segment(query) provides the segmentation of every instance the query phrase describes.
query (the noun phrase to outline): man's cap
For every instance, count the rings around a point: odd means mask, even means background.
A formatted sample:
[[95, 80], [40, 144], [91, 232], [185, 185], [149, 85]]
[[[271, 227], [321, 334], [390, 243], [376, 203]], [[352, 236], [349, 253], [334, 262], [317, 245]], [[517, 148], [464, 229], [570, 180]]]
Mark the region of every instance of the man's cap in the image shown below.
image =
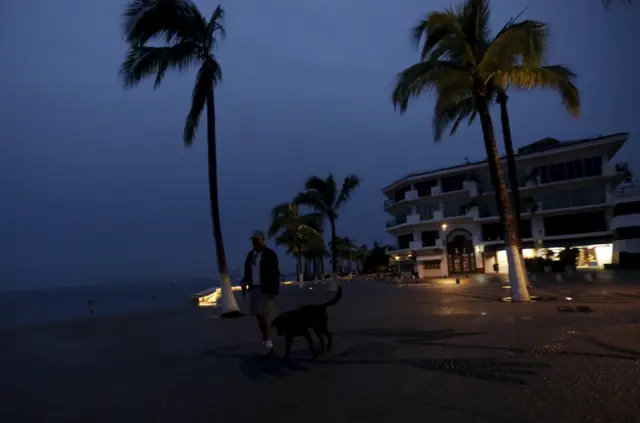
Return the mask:
[[263, 240], [263, 242], [266, 238], [263, 231], [259, 230], [257, 230], [253, 232], [250, 238], [250, 239], [259, 238]]

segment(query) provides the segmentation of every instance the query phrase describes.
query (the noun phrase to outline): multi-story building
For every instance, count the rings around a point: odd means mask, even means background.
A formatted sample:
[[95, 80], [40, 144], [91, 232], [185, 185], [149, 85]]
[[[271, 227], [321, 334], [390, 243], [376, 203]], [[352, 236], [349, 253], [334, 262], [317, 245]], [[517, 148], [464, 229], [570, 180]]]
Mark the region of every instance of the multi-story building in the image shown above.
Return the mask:
[[[516, 157], [517, 179], [520, 183], [521, 211], [520, 232], [525, 257], [554, 252], [565, 247], [580, 248], [579, 265], [602, 266], [618, 259], [620, 248], [625, 253], [640, 253], [640, 222], [630, 222], [634, 213], [640, 213], [640, 194], [632, 190], [621, 201], [615, 195], [620, 183], [630, 177], [625, 164], [614, 164], [614, 156], [629, 138], [627, 132], [590, 139], [562, 142], [552, 139], [545, 139], [518, 149]], [[400, 272], [415, 272], [421, 277], [444, 276], [454, 273], [508, 271], [504, 245], [504, 231], [500, 219], [486, 160], [420, 173], [410, 174], [384, 188], [384, 210], [394, 217], [386, 225], [387, 232], [397, 239], [396, 246], [388, 252]], [[503, 158], [502, 166], [507, 180], [506, 162]], [[615, 206], [623, 201], [635, 206]], [[614, 218], [614, 209], [625, 216]], [[624, 225], [622, 236], [617, 228]], [[618, 241], [614, 249], [614, 236]], [[628, 238], [622, 243], [621, 236]]]

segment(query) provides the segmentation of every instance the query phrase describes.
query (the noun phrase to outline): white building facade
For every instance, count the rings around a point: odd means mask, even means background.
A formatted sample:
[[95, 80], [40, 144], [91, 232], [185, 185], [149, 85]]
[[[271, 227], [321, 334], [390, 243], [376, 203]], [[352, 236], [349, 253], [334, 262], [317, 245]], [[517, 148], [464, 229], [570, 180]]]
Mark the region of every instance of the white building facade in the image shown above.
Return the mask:
[[[598, 267], [613, 263], [640, 260], [640, 192], [630, 184], [620, 184], [628, 175], [625, 165], [615, 164], [615, 155], [628, 139], [627, 132], [591, 139], [562, 142], [552, 139], [545, 139], [519, 149], [516, 157], [517, 179], [520, 185], [521, 209], [520, 231], [525, 258], [543, 254], [550, 256], [567, 247], [580, 249], [579, 266]], [[486, 160], [422, 173], [411, 174], [382, 189], [386, 199], [383, 209], [393, 217], [386, 225], [386, 231], [396, 239], [396, 246], [388, 252], [399, 272], [416, 274], [420, 277], [436, 277], [468, 273], [508, 272], [504, 246], [504, 236]], [[507, 180], [506, 161], [502, 160], [502, 166]], [[627, 194], [621, 196], [621, 189], [626, 186]]]

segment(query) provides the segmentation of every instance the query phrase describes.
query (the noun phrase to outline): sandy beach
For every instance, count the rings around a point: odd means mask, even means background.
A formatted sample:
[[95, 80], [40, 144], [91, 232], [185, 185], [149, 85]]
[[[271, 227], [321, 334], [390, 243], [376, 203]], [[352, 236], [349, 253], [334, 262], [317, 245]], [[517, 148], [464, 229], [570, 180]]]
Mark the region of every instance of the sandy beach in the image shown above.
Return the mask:
[[[627, 301], [599, 299], [583, 294], [583, 302], [592, 312], [558, 312], [561, 300], [527, 304], [505, 304], [494, 300], [501, 286], [478, 286], [471, 283], [408, 285], [354, 281], [344, 283], [344, 300], [330, 311], [332, 328], [335, 333], [335, 351], [312, 363], [303, 340], [294, 341], [294, 362], [257, 359], [257, 329], [252, 317], [224, 321], [216, 317], [220, 309], [188, 307], [166, 311], [84, 319], [0, 332], [0, 422], [249, 422], [277, 420], [284, 422], [382, 422], [438, 418], [458, 422], [535, 422], [544, 421], [583, 422], [637, 422], [639, 417], [640, 377], [640, 286], [627, 287]], [[278, 303], [280, 310], [329, 297], [325, 284], [311, 288], [284, 287]], [[275, 345], [282, 351], [281, 339]]]

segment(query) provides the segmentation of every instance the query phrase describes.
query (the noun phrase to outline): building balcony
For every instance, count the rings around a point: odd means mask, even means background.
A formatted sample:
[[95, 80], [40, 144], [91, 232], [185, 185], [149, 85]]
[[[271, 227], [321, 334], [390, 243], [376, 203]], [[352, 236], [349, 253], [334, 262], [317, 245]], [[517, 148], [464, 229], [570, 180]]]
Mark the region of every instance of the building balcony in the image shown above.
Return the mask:
[[425, 243], [424, 241], [420, 240], [416, 241], [412, 241], [409, 245], [409, 248], [414, 251], [428, 249], [433, 249], [437, 248], [442, 249], [443, 247], [443, 243], [442, 239], [436, 239], [434, 243]]
[[613, 200], [617, 202], [618, 201], [629, 201], [628, 198], [640, 197], [640, 183], [637, 181], [633, 181], [628, 183], [618, 185], [615, 190], [613, 194]]
[[406, 216], [401, 217], [397, 217], [387, 222], [386, 227], [389, 228], [396, 227], [402, 225], [409, 225], [416, 224], [420, 222], [420, 216], [416, 214], [411, 214]]
[[389, 199], [385, 200], [384, 204], [384, 208], [385, 210], [393, 206], [400, 204], [408, 203], [408, 202], [416, 200], [419, 198], [418, 192], [415, 190], [410, 190], [406, 192], [405, 191], [404, 198], [399, 200]]
[[474, 197], [478, 196], [479, 191], [478, 188], [478, 184], [476, 181], [472, 180], [467, 180], [463, 182], [463, 190], [467, 190], [469, 191], [469, 195], [470, 197]]

